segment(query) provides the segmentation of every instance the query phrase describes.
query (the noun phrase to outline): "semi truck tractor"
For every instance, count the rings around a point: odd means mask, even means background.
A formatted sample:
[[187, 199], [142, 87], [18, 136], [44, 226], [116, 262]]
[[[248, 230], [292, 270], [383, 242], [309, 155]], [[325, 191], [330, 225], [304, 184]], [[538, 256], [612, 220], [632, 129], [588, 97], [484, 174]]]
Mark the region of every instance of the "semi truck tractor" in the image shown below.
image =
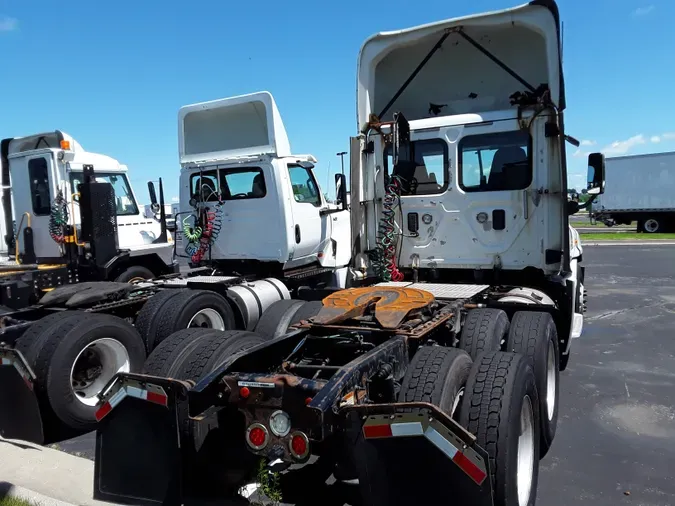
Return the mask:
[[[297, 300], [298, 294], [310, 288], [345, 285], [351, 245], [343, 175], [338, 176], [340, 204], [328, 206], [312, 170], [316, 159], [311, 155], [293, 155], [281, 117], [271, 94], [261, 92], [186, 106], [179, 111], [180, 179], [180, 203], [174, 217], [179, 224], [176, 243], [166, 243], [168, 258], [180, 259], [194, 267], [182, 273], [174, 272], [146, 280], [125, 278], [119, 282], [100, 282], [92, 273], [111, 272], [117, 253], [113, 242], [130, 218], [118, 209], [138, 211], [124, 172], [112, 173], [107, 157], [95, 160], [96, 164], [62, 179], [79, 183], [64, 190], [60, 198], [55, 182], [51, 199], [60, 203], [56, 225], [82, 223], [81, 227], [66, 230], [69, 263], [60, 270], [51, 270], [41, 263], [29, 271], [13, 265], [13, 281], [0, 294], [0, 304], [6, 304], [0, 336], [0, 435], [42, 443], [54, 442], [95, 429], [97, 393], [118, 372], [140, 372], [147, 356], [167, 337], [180, 329], [252, 331], [257, 328], [270, 333], [283, 333], [287, 329], [277, 321], [274, 328], [260, 318], [263, 312], [277, 302], [271, 314], [284, 310], [285, 326], [318, 313], [321, 302]], [[154, 182], [149, 183], [151, 206], [167, 222], [161, 178], [158, 197]], [[54, 169], [64, 150], [51, 149], [28, 156], [29, 169], [35, 156]], [[13, 182], [15, 193], [27, 166], [25, 161]], [[28, 229], [37, 231], [46, 218], [34, 218]], [[25, 255], [30, 249], [30, 234], [18, 249]], [[153, 219], [135, 215], [130, 227]], [[127, 188], [128, 200], [120, 203], [120, 188]], [[28, 196], [16, 205], [31, 205]], [[152, 251], [156, 244], [138, 246]], [[51, 207], [39, 200], [45, 211]], [[54, 135], [45, 141], [58, 142]], [[31, 139], [31, 147], [40, 139]]]
[[[359, 53], [357, 71], [357, 130], [350, 143], [351, 259], [344, 287], [299, 291], [311, 303], [321, 300], [317, 314], [297, 320], [285, 301], [270, 305], [253, 331], [182, 330], [165, 338], [150, 354], [141, 373], [118, 373], [99, 394], [93, 498], [115, 503], [179, 505], [198, 500], [222, 501], [234, 497], [265, 470], [287, 470], [287, 480], [309, 468], [345, 480], [357, 480], [363, 505], [425, 505], [450, 503], [500, 506], [535, 505], [539, 462], [550, 449], [557, 429], [560, 370], [568, 364], [571, 340], [581, 334], [583, 321], [583, 268], [579, 241], [568, 221], [565, 142], [576, 142], [564, 132], [566, 101], [561, 61], [559, 12], [553, 0], [537, 0], [519, 7], [376, 34], [365, 41]], [[604, 156], [589, 154], [589, 195], [603, 193]], [[284, 491], [283, 501], [300, 500], [307, 487], [299, 486]]]
[[608, 226], [636, 223], [638, 232], [651, 233], [660, 233], [675, 230], [675, 152], [658, 153], [606, 158], [607, 177], [605, 193], [593, 203], [591, 217], [592, 221], [599, 221]]

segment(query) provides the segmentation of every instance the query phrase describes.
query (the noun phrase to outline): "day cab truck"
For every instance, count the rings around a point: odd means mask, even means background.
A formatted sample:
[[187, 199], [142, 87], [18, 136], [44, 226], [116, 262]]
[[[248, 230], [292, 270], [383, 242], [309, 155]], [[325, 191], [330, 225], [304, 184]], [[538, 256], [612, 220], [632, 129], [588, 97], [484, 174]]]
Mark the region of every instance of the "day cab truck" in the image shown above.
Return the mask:
[[[30, 154], [13, 176], [13, 190], [16, 194], [27, 166], [48, 167], [46, 178], [61, 177], [46, 196], [59, 203], [57, 224], [48, 217], [31, 218], [32, 237], [48, 233], [46, 227], [81, 219], [81, 227], [71, 232], [73, 238], [62, 243], [42, 243], [34, 249], [51, 248], [55, 257], [62, 250], [80, 249], [70, 267], [72, 278], [54, 274], [47, 294], [42, 263], [36, 265], [38, 280], [14, 280], [41, 297], [0, 314], [0, 436], [42, 443], [54, 442], [96, 429], [96, 396], [117, 372], [140, 372], [149, 353], [175, 331], [263, 330], [267, 333], [284, 333], [290, 324], [318, 313], [321, 302], [298, 300], [297, 294], [313, 287], [344, 285], [351, 248], [349, 219], [345, 201], [329, 207], [312, 171], [316, 159], [310, 155], [293, 155], [281, 117], [271, 94], [263, 92], [186, 106], [179, 111], [180, 179], [180, 207], [174, 215], [179, 225], [176, 243], [162, 243], [170, 258], [185, 258], [193, 268], [183, 273], [173, 272], [147, 279], [123, 279], [105, 282], [86, 276], [85, 267], [108, 269], [118, 252], [113, 239], [150, 218], [129, 214], [138, 210], [124, 172], [114, 172], [110, 158], [91, 159], [92, 168], [70, 161], [63, 176], [56, 172], [62, 158], [72, 156], [64, 146], [67, 141], [76, 158], [80, 150], [71, 138], [44, 135], [47, 143], [61, 147]], [[151, 208], [167, 221], [161, 178], [158, 197], [154, 182], [149, 183]], [[259, 316], [277, 301], [272, 314], [283, 311], [288, 320], [271, 329]], [[23, 262], [31, 241], [22, 240], [18, 248]], [[14, 203], [20, 213], [31, 202], [27, 197]], [[36, 200], [44, 210], [56, 214], [49, 202]], [[30, 181], [42, 182], [37, 168]], [[138, 246], [152, 251], [157, 242]], [[71, 193], [79, 193], [79, 208]], [[35, 146], [40, 139], [31, 139], [29, 146]]]
[[608, 226], [636, 223], [638, 232], [651, 233], [661, 233], [675, 230], [675, 151], [606, 158], [607, 176], [605, 192], [592, 206], [591, 221], [599, 221]]
[[[37, 271], [35, 265], [50, 267], [41, 270], [60, 271], [58, 275], [67, 278], [64, 272], [70, 268], [70, 275], [86, 280], [128, 281], [134, 279], [147, 279], [175, 272], [178, 265], [173, 261], [173, 246], [163, 229], [160, 217], [149, 219], [143, 215], [128, 177], [128, 168], [109, 156], [85, 151], [77, 141], [65, 132], [57, 130], [21, 137], [4, 139], [0, 145], [0, 156], [2, 171], [2, 219], [0, 225], [3, 236], [0, 254], [4, 254], [3, 268], [7, 271], [22, 270]], [[78, 186], [83, 182], [90, 167], [95, 171], [94, 182], [111, 184], [114, 194], [112, 203], [117, 222], [116, 230], [111, 230], [108, 252], [99, 251], [99, 258], [94, 259], [89, 251], [84, 251], [78, 233], [82, 226]], [[88, 213], [84, 213], [85, 228], [93, 217]], [[3, 296], [0, 304], [16, 307]], [[92, 263], [96, 268], [83, 267]]]
[[[275, 303], [263, 314], [257, 332], [180, 331], [166, 338], [149, 356], [142, 374], [120, 373], [104, 388], [98, 405], [94, 487], [94, 498], [115, 503], [176, 505], [233, 498], [265, 469], [289, 471], [281, 482], [284, 503], [301, 499], [309, 484], [283, 489], [283, 482], [312, 467], [319, 469], [311, 482], [323, 482], [322, 473], [344, 480], [357, 479], [364, 505], [457, 504], [508, 506], [535, 505], [539, 462], [552, 445], [558, 419], [559, 371], [568, 364], [571, 340], [581, 334], [583, 322], [583, 273], [578, 235], [569, 227], [565, 149], [564, 110], [566, 106], [561, 60], [559, 12], [553, 0], [537, 0], [519, 7], [373, 35], [360, 50], [357, 74], [358, 133], [350, 141], [352, 259], [344, 289], [306, 290], [300, 297], [322, 297], [319, 313], [290, 325], [288, 313]], [[589, 195], [603, 192], [604, 155], [589, 155]]]

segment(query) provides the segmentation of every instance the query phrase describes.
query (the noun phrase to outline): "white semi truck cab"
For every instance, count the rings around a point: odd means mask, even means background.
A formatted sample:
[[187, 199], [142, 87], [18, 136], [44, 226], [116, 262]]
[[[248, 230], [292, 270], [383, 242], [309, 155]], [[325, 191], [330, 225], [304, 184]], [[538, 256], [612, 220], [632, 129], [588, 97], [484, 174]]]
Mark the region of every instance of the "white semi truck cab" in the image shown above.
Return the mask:
[[222, 269], [255, 275], [280, 276], [291, 273], [309, 276], [318, 272], [347, 267], [351, 256], [349, 214], [344, 196], [345, 185], [338, 180], [343, 200], [337, 207], [327, 203], [313, 170], [316, 159], [313, 155], [296, 155], [292, 153], [288, 137], [274, 99], [268, 91], [184, 106], [179, 111], [180, 211], [175, 216], [177, 227], [177, 255], [189, 258], [191, 264], [209, 263]]
[[[72, 137], [63, 131], [55, 131], [2, 140], [3, 215], [2, 226], [3, 237], [2, 248], [5, 256], [17, 256], [16, 261], [31, 259], [33, 263], [63, 264], [69, 242], [82, 242], [77, 236], [82, 227], [78, 186], [84, 182], [85, 171], [90, 168], [92, 172], [92, 182], [108, 183], [113, 187], [116, 213], [116, 246], [120, 253], [107, 268], [109, 278], [124, 281], [136, 278], [147, 278], [175, 271], [171, 236], [162, 239], [162, 224], [155, 218], [146, 218], [128, 179], [128, 168], [117, 160], [105, 155], [88, 152]], [[62, 225], [74, 227], [74, 235], [65, 234]], [[24, 241], [25, 228], [30, 228], [32, 240]]]
[[[364, 43], [358, 61], [357, 103], [359, 135], [351, 140], [352, 235], [355, 239], [355, 279], [375, 275], [386, 281], [400, 281], [405, 277], [433, 282], [505, 284], [538, 288], [554, 301], [560, 311], [562, 368], [569, 356], [571, 338], [580, 336], [583, 323], [583, 273], [579, 235], [569, 225], [565, 141], [576, 142], [565, 134], [564, 118], [565, 100], [558, 27], [558, 12], [554, 2], [535, 2], [517, 8], [377, 34]], [[589, 155], [589, 193], [597, 195], [602, 189], [604, 158], [599, 154]]]

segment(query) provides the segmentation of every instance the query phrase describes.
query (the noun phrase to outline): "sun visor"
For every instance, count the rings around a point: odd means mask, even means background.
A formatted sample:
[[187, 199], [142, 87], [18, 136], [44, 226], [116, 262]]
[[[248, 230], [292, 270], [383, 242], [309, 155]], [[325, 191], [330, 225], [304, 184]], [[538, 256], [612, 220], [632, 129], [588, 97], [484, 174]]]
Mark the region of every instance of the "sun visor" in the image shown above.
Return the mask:
[[240, 157], [267, 154], [283, 157], [291, 155], [288, 137], [279, 112], [272, 95], [267, 91], [184, 106], [179, 111], [179, 156], [181, 164], [199, 163], [224, 160]]
[[[359, 56], [357, 92], [359, 129], [365, 128], [371, 114], [379, 115], [389, 107], [379, 120], [390, 121], [394, 112], [402, 112], [408, 121], [433, 117], [507, 110], [517, 107], [511, 103], [511, 95], [518, 92], [525, 93], [544, 85], [549, 89], [551, 99], [556, 106], [564, 109], [564, 92], [561, 71], [558, 8], [553, 0], [536, 0], [528, 4], [510, 9], [438, 22], [405, 30], [379, 33], [365, 41]], [[404, 84], [433, 51], [432, 55], [402, 93], [390, 103]], [[491, 55], [504, 65], [496, 63]]]

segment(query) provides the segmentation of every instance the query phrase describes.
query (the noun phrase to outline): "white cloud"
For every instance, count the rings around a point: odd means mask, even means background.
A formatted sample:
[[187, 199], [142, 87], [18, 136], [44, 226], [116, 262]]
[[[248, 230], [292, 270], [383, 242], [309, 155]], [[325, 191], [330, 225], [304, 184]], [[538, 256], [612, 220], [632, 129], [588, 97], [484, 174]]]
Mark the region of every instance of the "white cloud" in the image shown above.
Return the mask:
[[0, 16], [0, 32], [10, 32], [18, 29], [19, 24], [17, 19], [12, 17], [4, 16]]
[[649, 6], [640, 7], [633, 11], [633, 15], [636, 16], [642, 16], [646, 15], [650, 13], [655, 9], [655, 5], [647, 5]]
[[635, 147], [647, 143], [644, 134], [640, 134], [632, 137], [628, 139], [621, 141], [615, 141], [601, 150], [605, 155], [622, 155], [626, 154]]
[[172, 202], [177, 202], [181, 201], [179, 199], [179, 197], [175, 197], [175, 196], [171, 198]]
[[[643, 134], [639, 134], [624, 140], [615, 141], [599, 150], [607, 156], [618, 156], [625, 155], [634, 150], [636, 147], [650, 143], [654, 144], [658, 144], [662, 142], [675, 141], [675, 132], [667, 132], [659, 135], [653, 135], [648, 137]], [[587, 157], [591, 150], [578, 148], [571, 156], [579, 158]], [[582, 141], [580, 146], [591, 146], [597, 144], [595, 141]]]

